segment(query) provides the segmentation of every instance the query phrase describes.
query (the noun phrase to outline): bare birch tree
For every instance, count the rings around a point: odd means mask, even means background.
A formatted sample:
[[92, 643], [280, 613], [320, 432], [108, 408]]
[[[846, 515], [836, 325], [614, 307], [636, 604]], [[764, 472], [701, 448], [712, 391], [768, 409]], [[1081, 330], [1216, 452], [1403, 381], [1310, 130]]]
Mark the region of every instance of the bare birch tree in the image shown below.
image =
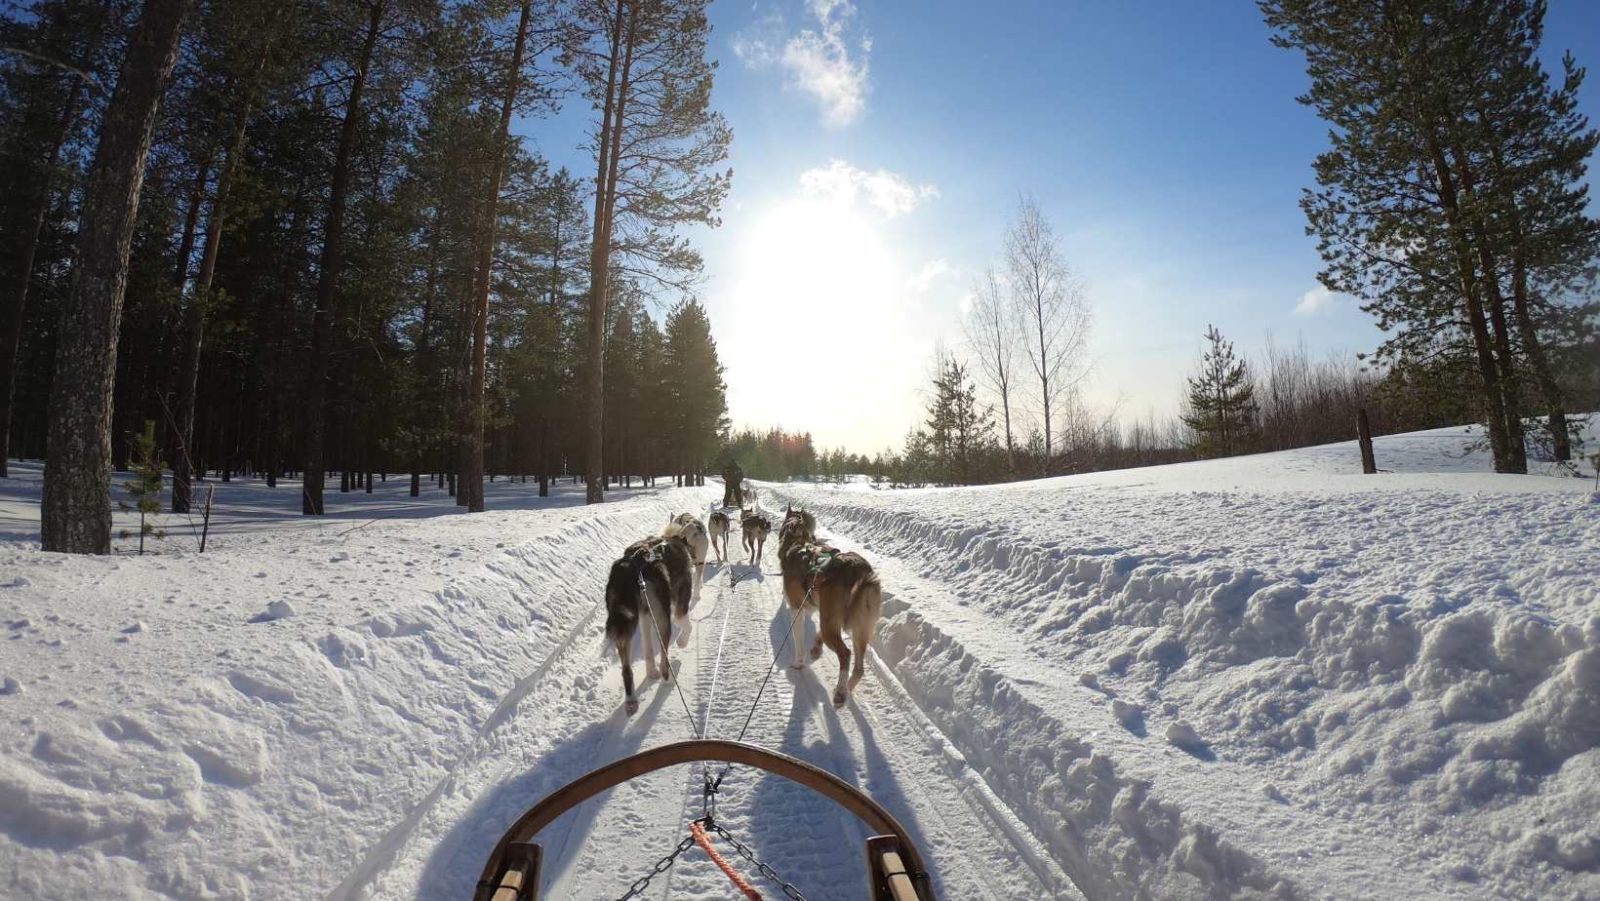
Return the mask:
[[1015, 447], [1012, 420], [1011, 398], [1016, 378], [1016, 351], [1022, 336], [1020, 322], [999, 275], [991, 266], [973, 285], [971, 306], [963, 320], [965, 336], [977, 363], [977, 370], [985, 387], [997, 397], [1001, 409], [1008, 469], [1015, 475]]
[[1038, 401], [1042, 418], [1045, 465], [1048, 472], [1054, 470], [1053, 415], [1065, 393], [1076, 387], [1087, 373], [1086, 347], [1090, 322], [1090, 308], [1081, 284], [1065, 263], [1056, 234], [1032, 197], [1023, 197], [1005, 240], [1006, 276], [1012, 304], [1024, 334], [1023, 346], [1033, 376], [1039, 384]]

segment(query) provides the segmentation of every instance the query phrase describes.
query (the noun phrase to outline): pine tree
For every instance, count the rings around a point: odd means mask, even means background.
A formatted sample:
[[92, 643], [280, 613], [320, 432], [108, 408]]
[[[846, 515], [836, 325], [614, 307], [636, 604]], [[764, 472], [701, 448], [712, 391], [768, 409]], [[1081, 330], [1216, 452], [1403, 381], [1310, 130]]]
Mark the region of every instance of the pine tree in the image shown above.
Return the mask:
[[1415, 367], [1415, 378], [1425, 377], [1442, 357], [1457, 359], [1475, 374], [1476, 405], [1487, 429], [1496, 472], [1526, 472], [1522, 411], [1529, 381], [1541, 392], [1551, 423], [1559, 427], [1565, 413], [1545, 342], [1572, 294], [1561, 287], [1595, 259], [1596, 225], [1586, 214], [1584, 167], [1597, 139], [1574, 105], [1582, 70], [1566, 59], [1564, 86], [1553, 90], [1536, 57], [1545, 8], [1542, 0], [1401, 0], [1376, 6], [1357, 0], [1259, 0], [1276, 44], [1304, 51], [1313, 88], [1301, 99], [1332, 125], [1332, 147], [1314, 163], [1319, 186], [1301, 201], [1326, 263], [1321, 279], [1329, 288], [1358, 296], [1388, 334], [1376, 357], [1392, 369]]
[[1206, 335], [1209, 347], [1203, 352], [1199, 375], [1188, 378], [1187, 404], [1182, 419], [1196, 434], [1195, 450], [1201, 457], [1226, 457], [1247, 451], [1253, 444], [1257, 410], [1252, 379], [1246, 361], [1235, 357], [1233, 346], [1214, 326], [1209, 326]]
[[[125, 471], [147, 419], [174, 471], [178, 507], [190, 478], [302, 475], [307, 509], [322, 509], [321, 485], [333, 474], [341, 490], [372, 490], [375, 472], [409, 470], [419, 497], [425, 475], [472, 508], [473, 427], [481, 424], [485, 473], [537, 474], [544, 492], [553, 476], [580, 469], [584, 447], [593, 230], [583, 181], [556, 171], [503, 127], [508, 95], [515, 113], [551, 99], [541, 80], [572, 73], [588, 84], [604, 36], [589, 29], [615, 3], [559, 4], [533, 0], [522, 78], [508, 80], [523, 19], [521, 2], [448, 4], [433, 0], [364, 0], [296, 6], [257, 0], [201, 0], [150, 132], [141, 204], [89, 214], [88, 155], [127, 129], [107, 129], [111, 58], [128, 49], [134, 10], [164, 3], [39, 0], [36, 19], [0, 21], [4, 39], [35, 55], [0, 55], [0, 336], [16, 340], [14, 444], [31, 457], [44, 453], [47, 427], [71, 434], [51, 451], [98, 443], [74, 401], [96, 400], [99, 364], [108, 363], [109, 417], [111, 464]], [[631, 293], [628, 343], [624, 400], [609, 399], [631, 431], [604, 465], [647, 477], [673, 467], [695, 480], [722, 440], [726, 409], [708, 321], [683, 317], [674, 363], [688, 375], [669, 381], [667, 339], [649, 311], [664, 293], [686, 292], [699, 259], [675, 231], [679, 223], [712, 223], [727, 181], [712, 168], [726, 153], [727, 126], [710, 110], [703, 1], [623, 2], [638, 51], [631, 61], [622, 153], [611, 184], [617, 192], [606, 277]], [[127, 226], [121, 322], [102, 328], [103, 301], [68, 303], [68, 286], [94, 287]], [[91, 316], [96, 346], [108, 334], [116, 356], [85, 358], [67, 334], [71, 360], [55, 353], [64, 309]], [[46, 517], [61, 509], [57, 490], [85, 496], [93, 478], [47, 487]], [[101, 498], [83, 506], [110, 531], [111, 482]], [[79, 12], [108, 22], [97, 48]], [[87, 258], [70, 253], [91, 229], [101, 233]], [[20, 260], [39, 214], [35, 263]], [[573, 36], [567, 57], [547, 43]], [[499, 192], [490, 191], [496, 158], [503, 173]], [[47, 403], [52, 380], [67, 403]], [[12, 316], [17, 297], [27, 301], [26, 316]], [[47, 481], [73, 468], [51, 464]]]
[[[124, 511], [132, 509], [139, 513], [139, 554], [143, 556], [146, 536], [164, 538], [164, 533], [149, 519], [160, 512], [165, 464], [160, 457], [155, 438], [155, 421], [147, 421], [135, 445], [132, 471], [134, 477], [125, 483], [124, 488], [133, 502], [132, 508], [124, 502], [120, 506]], [[125, 529], [119, 536], [125, 540], [131, 536]]]
[[709, 319], [703, 307], [693, 300], [679, 303], [668, 315], [664, 335], [662, 373], [671, 398], [667, 414], [675, 470], [684, 476], [687, 484], [699, 484], [723, 443], [728, 430], [726, 386]]
[[714, 66], [706, 57], [710, 27], [706, 12], [709, 0], [579, 0], [570, 54], [598, 120], [593, 133], [596, 168], [588, 308], [588, 360], [585, 373], [588, 503], [602, 501], [604, 422], [604, 343], [611, 272], [632, 269], [656, 281], [683, 286], [685, 277], [700, 270], [701, 259], [674, 230], [684, 224], [719, 225], [717, 212], [730, 184], [731, 171], [714, 171], [726, 157], [732, 131], [710, 105]]
[[93, 73], [102, 66], [109, 12], [105, 4], [91, 0], [51, 0], [37, 4], [26, 19], [0, 21], [0, 45], [26, 52], [0, 57], [0, 122], [5, 125], [0, 147], [0, 478], [6, 477], [20, 353], [37, 269], [65, 264], [58, 254], [40, 258], [41, 245], [47, 244], [46, 228], [61, 185], [79, 174], [66, 163], [74, 137], [79, 133], [91, 92]]
[[931, 477], [945, 484], [972, 484], [977, 481], [981, 456], [992, 444], [992, 410], [979, 404], [975, 387], [964, 365], [958, 359], [940, 354], [936, 360], [932, 394], [928, 403], [923, 440], [932, 468]]
[[128, 273], [129, 256], [155, 120], [165, 84], [175, 62], [179, 36], [190, 7], [188, 0], [146, 0], [140, 20], [130, 37], [116, 87], [104, 115], [86, 189], [71, 306], [57, 353], [51, 396], [51, 417], [41, 513], [42, 548], [51, 551], [103, 554], [110, 552], [110, 421], [116, 367], [117, 337]]

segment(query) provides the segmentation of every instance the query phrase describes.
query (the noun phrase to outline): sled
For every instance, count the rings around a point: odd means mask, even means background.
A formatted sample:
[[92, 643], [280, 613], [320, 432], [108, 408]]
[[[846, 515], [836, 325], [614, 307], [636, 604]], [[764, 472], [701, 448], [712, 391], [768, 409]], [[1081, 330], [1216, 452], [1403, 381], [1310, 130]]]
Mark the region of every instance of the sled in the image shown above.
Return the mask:
[[[698, 738], [664, 745], [607, 764], [575, 780], [530, 807], [502, 836], [486, 863], [474, 894], [475, 901], [538, 901], [542, 849], [534, 840], [540, 831], [565, 812], [592, 797], [622, 783], [666, 767], [697, 762], [718, 762], [748, 766], [789, 779], [830, 799], [863, 821], [875, 834], [866, 841], [869, 901], [936, 901], [922, 856], [906, 829], [889, 812], [863, 792], [833, 774], [792, 757], [741, 742]], [[687, 838], [622, 897], [638, 896], [653, 875], [666, 870], [691, 841], [699, 843], [748, 898], [761, 898], [712, 848], [704, 830], [708, 828], [733, 843], [743, 857], [758, 865], [769, 879], [776, 875], [715, 822], [710, 802], [707, 815], [692, 822], [692, 838]], [[707, 780], [707, 801], [711, 801], [717, 787]], [[801, 898], [797, 890], [784, 883], [784, 894]]]

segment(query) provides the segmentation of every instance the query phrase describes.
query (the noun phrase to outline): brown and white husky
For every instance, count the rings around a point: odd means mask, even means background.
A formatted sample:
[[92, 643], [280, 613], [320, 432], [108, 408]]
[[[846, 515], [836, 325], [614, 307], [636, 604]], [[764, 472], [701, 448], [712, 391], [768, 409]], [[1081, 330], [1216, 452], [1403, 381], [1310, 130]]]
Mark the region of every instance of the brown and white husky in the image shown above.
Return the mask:
[[727, 513], [721, 510], [713, 510], [708, 517], [708, 533], [712, 548], [716, 550], [719, 561], [726, 562], [728, 555], [728, 540], [731, 529], [731, 521]]
[[[680, 538], [651, 537], [629, 546], [621, 558], [612, 563], [605, 592], [607, 615], [605, 631], [617, 650], [621, 663], [626, 710], [631, 716], [638, 708], [631, 661], [632, 640], [636, 629], [640, 632], [647, 677], [670, 681], [674, 675], [667, 655], [672, 623], [677, 622], [686, 629], [692, 584], [691, 559], [688, 544]], [[654, 645], [659, 643], [659, 671]], [[680, 635], [680, 646], [687, 640], [685, 632]]]
[[694, 579], [692, 597], [697, 600], [700, 595], [706, 559], [709, 548], [709, 540], [706, 528], [694, 514], [686, 512], [670, 518], [662, 534], [664, 538], [680, 537], [686, 542], [690, 549], [694, 566]]
[[[882, 609], [882, 591], [878, 576], [864, 557], [814, 541], [814, 518], [802, 511], [790, 511], [780, 532], [780, 560], [785, 598], [792, 612], [791, 642], [794, 648], [793, 667], [800, 670], [806, 665], [799, 646], [810, 607], [815, 607], [819, 614], [818, 634], [809, 652], [812, 661], [820, 657], [824, 643], [837, 655], [840, 667], [833, 700], [837, 706], [846, 703], [863, 675], [866, 655]], [[850, 633], [855, 654], [842, 638], [845, 630]]]

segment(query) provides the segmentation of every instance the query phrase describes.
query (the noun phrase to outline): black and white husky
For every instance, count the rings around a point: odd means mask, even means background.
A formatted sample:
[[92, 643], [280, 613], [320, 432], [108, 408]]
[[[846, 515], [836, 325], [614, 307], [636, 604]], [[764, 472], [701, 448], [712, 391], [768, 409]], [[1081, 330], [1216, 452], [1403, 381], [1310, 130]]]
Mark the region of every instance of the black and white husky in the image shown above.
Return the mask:
[[[627, 712], [631, 715], [638, 709], [631, 660], [632, 643], [635, 630], [640, 632], [647, 677], [670, 681], [673, 676], [668, 654], [672, 623], [680, 625], [679, 646], [687, 642], [688, 614], [693, 582], [691, 558], [688, 544], [681, 537], [665, 538], [651, 537], [631, 545], [611, 567], [605, 593], [607, 613], [606, 634], [615, 646], [620, 659]], [[659, 644], [659, 670], [656, 657], [655, 644]]]

